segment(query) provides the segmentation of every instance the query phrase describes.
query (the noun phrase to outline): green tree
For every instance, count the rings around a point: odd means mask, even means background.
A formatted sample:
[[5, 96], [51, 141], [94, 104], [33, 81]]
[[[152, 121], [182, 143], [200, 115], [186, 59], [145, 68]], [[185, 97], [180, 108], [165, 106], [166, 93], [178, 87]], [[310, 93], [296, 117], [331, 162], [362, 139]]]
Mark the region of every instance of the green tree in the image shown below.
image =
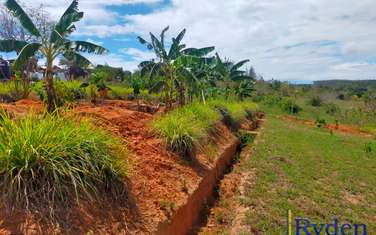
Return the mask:
[[235, 63], [227, 60], [223, 61], [218, 54], [216, 54], [215, 63], [215, 70], [217, 75], [217, 79], [223, 82], [225, 90], [226, 95], [225, 93], [226, 99], [227, 99], [231, 91], [236, 89], [235, 88], [240, 84], [238, 83], [244, 80], [252, 80], [252, 77], [249, 76], [246, 71], [240, 69], [243, 65], [249, 62], [249, 60], [248, 59], [239, 61]]
[[0, 47], [1, 51], [11, 52], [12, 51], [19, 51], [18, 56], [13, 65], [16, 70], [21, 70], [29, 58], [39, 53], [45, 57], [46, 61], [46, 70], [45, 75], [48, 111], [52, 112], [57, 107], [57, 98], [53, 78], [53, 62], [58, 57], [64, 57], [69, 60], [73, 60], [80, 64], [90, 64], [90, 61], [78, 53], [81, 52], [100, 54], [104, 54], [107, 50], [100, 46], [84, 41], [72, 41], [67, 38], [76, 28], [74, 24], [83, 18], [83, 12], [78, 11], [78, 0], [74, 0], [64, 13], [60, 19], [51, 29], [41, 33], [36, 27], [30, 18], [15, 0], [6, 0], [5, 5], [10, 12], [17, 18], [24, 29], [28, 31], [36, 39], [31, 42], [16, 40], [0, 40]]
[[172, 39], [171, 47], [167, 50], [165, 46], [165, 34], [169, 28], [168, 26], [162, 30], [159, 40], [154, 34], [150, 33], [151, 42], [149, 42], [141, 37], [138, 37], [140, 43], [146, 45], [149, 50], [153, 50], [157, 58], [152, 60], [140, 63], [141, 73], [146, 74], [151, 78], [156, 78], [160, 81], [155, 85], [162, 88], [165, 95], [166, 108], [168, 110], [172, 108], [174, 91], [177, 90], [179, 103], [181, 105], [185, 105], [185, 96], [187, 80], [191, 80], [194, 79], [194, 75], [190, 72], [190, 67], [200, 62], [201, 58], [214, 50], [214, 47], [207, 47], [198, 49], [196, 48], [186, 48], [186, 45], [181, 43], [186, 31], [184, 28], [177, 36], [178, 37]]

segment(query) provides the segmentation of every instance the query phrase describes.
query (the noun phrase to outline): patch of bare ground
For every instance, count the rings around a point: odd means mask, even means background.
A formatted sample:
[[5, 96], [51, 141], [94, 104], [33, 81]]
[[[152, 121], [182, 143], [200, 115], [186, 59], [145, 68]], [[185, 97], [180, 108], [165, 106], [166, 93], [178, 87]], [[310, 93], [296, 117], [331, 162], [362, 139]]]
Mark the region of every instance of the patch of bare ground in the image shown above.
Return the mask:
[[[0, 234], [155, 234], [159, 224], [170, 220], [181, 206], [186, 204], [191, 194], [195, 192], [206, 173], [214, 167], [219, 154], [229, 147], [229, 143], [233, 143], [238, 140], [224, 124], [218, 123], [212, 137], [215, 148], [214, 153], [208, 154], [205, 150], [197, 154], [195, 162], [188, 162], [166, 148], [162, 139], [150, 132], [150, 124], [154, 117], [152, 113], [136, 111], [134, 103], [127, 101], [107, 101], [102, 104], [95, 106], [89, 103], [82, 103], [74, 106], [72, 114], [89, 118], [97, 125], [108, 130], [122, 138], [126, 141], [132, 163], [132, 173], [125, 183], [128, 187], [128, 193], [122, 198], [107, 198], [100, 202], [81, 200], [79, 205], [68, 208], [59, 208], [56, 213], [61, 220], [52, 222], [47, 219], [42, 220], [33, 214], [22, 211], [7, 215], [4, 210], [0, 210]], [[10, 112], [14, 111], [18, 114], [26, 114], [29, 110], [29, 104], [19, 103], [6, 105]], [[41, 103], [36, 103], [35, 107], [42, 108]], [[176, 234], [180, 234], [177, 230]]]

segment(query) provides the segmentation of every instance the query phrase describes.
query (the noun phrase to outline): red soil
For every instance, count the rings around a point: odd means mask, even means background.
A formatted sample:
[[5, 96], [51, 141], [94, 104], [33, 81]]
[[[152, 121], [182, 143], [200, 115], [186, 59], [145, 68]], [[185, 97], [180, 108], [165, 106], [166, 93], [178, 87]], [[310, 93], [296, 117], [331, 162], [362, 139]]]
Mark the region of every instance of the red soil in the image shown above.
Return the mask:
[[42, 103], [39, 101], [32, 100], [28, 99], [22, 99], [24, 100], [20, 100], [14, 103], [1, 103], [0, 105], [0, 109], [4, 109], [4, 110], [17, 116], [23, 116], [30, 112], [40, 112], [42, 111], [44, 107]]
[[[327, 124], [323, 127], [332, 131], [340, 132], [354, 135], [358, 135], [372, 138], [375, 136], [374, 135], [368, 132], [361, 130], [357, 127], [349, 125], [341, 124]], [[298, 118], [294, 116], [285, 115], [280, 117], [284, 120], [294, 122], [311, 126], [316, 126], [316, 125], [315, 121], [302, 119]]]
[[[100, 203], [83, 202], [79, 207], [71, 209], [68, 213], [63, 207], [61, 213], [65, 221], [66, 228], [60, 224], [61, 228], [52, 227], [36, 221], [32, 216], [21, 212], [12, 216], [6, 216], [0, 209], [0, 234], [18, 234], [22, 233], [33, 234], [51, 234], [56, 232], [68, 234], [85, 234], [91, 230], [94, 234], [154, 234], [158, 224], [171, 218], [174, 211], [186, 202], [188, 197], [198, 186], [205, 172], [213, 166], [206, 153], [198, 154], [196, 164], [190, 164], [184, 161], [181, 157], [166, 149], [162, 139], [152, 134], [149, 127], [154, 115], [147, 113], [130, 110], [129, 107], [134, 107], [134, 103], [127, 101], [108, 101], [98, 106], [94, 106], [89, 103], [80, 104], [73, 108], [76, 114], [89, 117], [101, 126], [126, 140], [130, 158], [133, 164], [133, 168], [128, 183], [130, 190], [129, 200], [133, 202], [129, 207], [129, 201], [124, 204], [117, 201], [106, 200]], [[25, 100], [11, 105], [0, 105], [10, 112], [15, 112], [22, 115], [28, 112], [32, 106], [40, 111], [43, 106], [37, 102]], [[214, 139], [217, 144], [217, 153], [225, 148], [224, 143], [236, 139], [229, 130], [222, 125], [218, 125], [221, 138]], [[31, 223], [31, 227], [24, 226]]]

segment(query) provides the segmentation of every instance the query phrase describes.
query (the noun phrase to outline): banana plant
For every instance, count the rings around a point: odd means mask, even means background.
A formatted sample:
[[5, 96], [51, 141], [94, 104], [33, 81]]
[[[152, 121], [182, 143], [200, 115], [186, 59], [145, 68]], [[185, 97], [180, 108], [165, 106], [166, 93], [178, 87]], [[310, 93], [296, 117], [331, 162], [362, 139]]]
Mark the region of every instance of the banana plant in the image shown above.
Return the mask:
[[140, 37], [138, 37], [139, 42], [144, 45], [150, 50], [154, 51], [156, 59], [148, 61], [141, 62], [139, 66], [141, 69], [141, 74], [149, 76], [151, 78], [156, 78], [160, 79], [158, 85], [163, 91], [165, 95], [166, 108], [168, 110], [172, 108], [173, 98], [174, 92], [177, 91], [179, 103], [181, 106], [185, 104], [185, 94], [187, 82], [186, 83], [187, 78], [192, 78], [191, 69], [192, 65], [199, 63], [202, 57], [208, 54], [214, 50], [214, 47], [196, 48], [186, 48], [186, 44], [181, 44], [187, 29], [183, 29], [176, 37], [172, 38], [172, 43], [168, 51], [165, 46], [165, 35], [169, 28], [168, 26], [162, 30], [159, 40], [154, 34], [150, 33], [150, 42]]
[[251, 97], [252, 92], [255, 90], [254, 86], [255, 82], [252, 80], [242, 80], [235, 89], [235, 92], [239, 99], [239, 100], [243, 101], [245, 99], [243, 98]]
[[108, 95], [108, 91], [111, 90], [106, 84], [105, 81], [105, 76], [103, 71], [91, 74], [89, 79], [88, 82], [85, 82], [80, 85], [81, 88], [85, 88], [88, 87], [89, 89], [89, 93], [91, 100], [91, 101], [94, 105], [97, 104], [97, 97], [99, 92], [99, 96], [103, 102], [107, 95]]
[[48, 110], [50, 112], [54, 111], [57, 105], [57, 98], [53, 78], [53, 63], [56, 58], [62, 57], [80, 64], [90, 65], [90, 61], [80, 54], [78, 53], [83, 52], [97, 54], [102, 54], [107, 52], [106, 48], [84, 41], [72, 41], [67, 38], [76, 28], [74, 24], [83, 18], [83, 12], [80, 12], [78, 8], [78, 0], [74, 0], [66, 10], [59, 20], [51, 29], [46, 32], [42, 33], [38, 30], [30, 18], [15, 0], [6, 0], [5, 5], [10, 12], [18, 19], [23, 28], [29, 32], [34, 38], [33, 42], [29, 42], [16, 40], [0, 40], [0, 51], [11, 52], [13, 51], [18, 52], [18, 56], [13, 65], [15, 70], [21, 70], [27, 62], [29, 58], [37, 54], [44, 56], [46, 60], [46, 68], [45, 75]]
[[215, 70], [217, 77], [218, 80], [223, 82], [224, 83], [224, 87], [226, 91], [226, 99], [227, 99], [231, 90], [235, 88], [238, 83], [244, 80], [252, 80], [252, 79], [249, 75], [248, 76], [246, 71], [239, 69], [243, 66], [250, 61], [248, 59], [239, 61], [239, 62], [234, 63], [230, 61], [227, 60], [223, 61], [218, 54], [216, 54], [215, 61]]

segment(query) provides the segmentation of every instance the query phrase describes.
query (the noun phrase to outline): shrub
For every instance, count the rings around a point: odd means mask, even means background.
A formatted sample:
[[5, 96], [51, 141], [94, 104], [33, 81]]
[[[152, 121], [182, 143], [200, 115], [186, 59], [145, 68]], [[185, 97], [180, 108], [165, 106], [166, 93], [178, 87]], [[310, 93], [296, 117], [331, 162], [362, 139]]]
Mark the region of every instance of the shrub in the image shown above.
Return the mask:
[[341, 100], [345, 100], [345, 95], [343, 94], [339, 94], [337, 97], [337, 99]]
[[376, 152], [376, 142], [370, 142], [366, 144], [365, 143], [364, 151], [367, 153]]
[[280, 106], [282, 110], [289, 113], [290, 114], [296, 114], [300, 112], [303, 109], [294, 102], [290, 99], [286, 98], [280, 101]]
[[327, 114], [333, 115], [339, 112], [340, 112], [340, 110], [339, 106], [333, 103], [328, 103], [324, 105], [324, 109]]
[[[56, 80], [55, 82], [55, 86], [56, 94], [59, 100], [58, 99], [58, 104], [61, 105], [67, 102], [72, 102], [76, 100], [83, 99], [87, 97], [87, 93], [85, 89], [80, 87], [81, 82], [73, 80], [74, 81], [66, 81]], [[32, 86], [32, 90], [37, 93], [38, 96], [41, 101], [45, 101], [47, 97], [45, 89], [45, 81], [44, 80], [40, 81], [39, 81]]]
[[128, 99], [129, 96], [133, 94], [133, 89], [124, 85], [110, 85], [110, 92], [109, 94], [110, 98], [117, 99]]
[[315, 123], [317, 124], [315, 125], [319, 128], [320, 128], [326, 125], [326, 120], [321, 118], [318, 118]]
[[68, 203], [73, 199], [77, 200], [83, 196], [92, 199], [98, 197], [100, 192], [114, 191], [119, 187], [113, 187], [114, 184], [121, 183], [122, 179], [128, 172], [128, 167], [125, 148], [119, 140], [103, 130], [95, 129], [89, 122], [84, 120], [79, 121], [71, 118], [47, 114], [43, 116], [37, 116], [33, 114], [21, 119], [11, 119], [7, 114], [0, 114], [0, 185], [3, 201], [13, 206], [17, 206], [37, 208], [42, 205], [54, 208], [55, 203]]
[[16, 101], [22, 98], [24, 93], [24, 89], [22, 85], [22, 81], [20, 80], [9, 80], [11, 81], [4, 82], [0, 82], [0, 101], [3, 102], [11, 102]]
[[321, 106], [323, 102], [321, 98], [318, 96], [314, 96], [316, 97], [312, 97], [309, 101], [309, 104], [313, 106], [313, 107], [317, 107]]

